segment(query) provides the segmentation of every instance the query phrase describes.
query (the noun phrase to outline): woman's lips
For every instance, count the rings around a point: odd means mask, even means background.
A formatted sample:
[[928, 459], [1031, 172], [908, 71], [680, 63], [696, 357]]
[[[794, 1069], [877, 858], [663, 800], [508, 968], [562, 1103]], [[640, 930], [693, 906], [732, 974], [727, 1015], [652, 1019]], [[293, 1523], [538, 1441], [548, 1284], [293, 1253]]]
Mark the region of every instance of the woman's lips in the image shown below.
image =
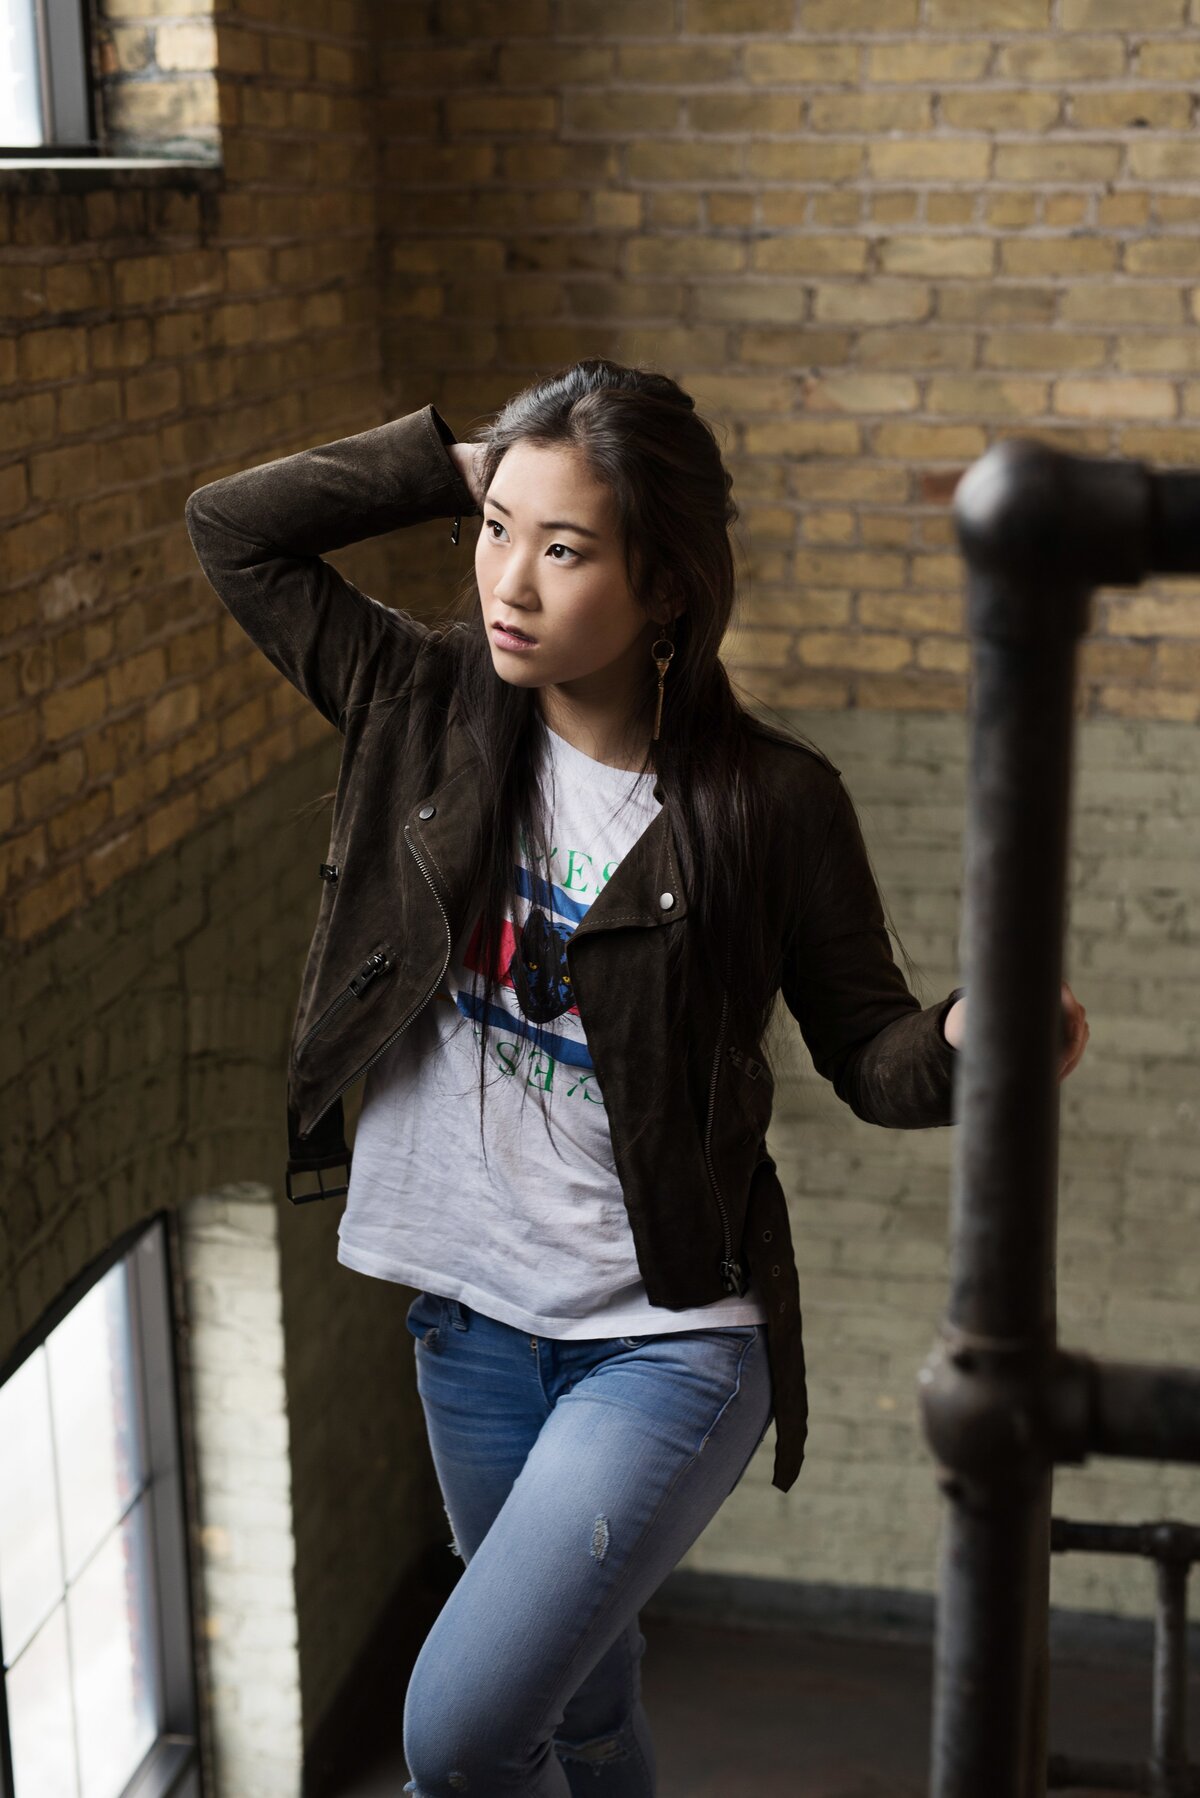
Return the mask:
[[497, 638], [502, 641], [506, 640], [528, 646], [532, 646], [536, 640], [515, 628], [511, 628], [497, 621], [492, 628]]

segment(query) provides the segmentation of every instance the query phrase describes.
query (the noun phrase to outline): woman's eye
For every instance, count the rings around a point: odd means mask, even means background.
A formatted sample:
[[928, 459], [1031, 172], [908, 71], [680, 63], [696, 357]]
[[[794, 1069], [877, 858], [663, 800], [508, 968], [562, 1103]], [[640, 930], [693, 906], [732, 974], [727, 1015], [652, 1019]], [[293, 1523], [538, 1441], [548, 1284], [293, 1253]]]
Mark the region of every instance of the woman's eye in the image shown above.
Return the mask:
[[[561, 543], [556, 543], [549, 546], [551, 550], [564, 550], [567, 556], [578, 558], [580, 554], [569, 546]], [[485, 530], [490, 532], [494, 526], [501, 532], [504, 528], [500, 521], [495, 519], [485, 520]], [[560, 561], [564, 559], [559, 556], [552, 558]], [[493, 535], [492, 542], [499, 541]]]

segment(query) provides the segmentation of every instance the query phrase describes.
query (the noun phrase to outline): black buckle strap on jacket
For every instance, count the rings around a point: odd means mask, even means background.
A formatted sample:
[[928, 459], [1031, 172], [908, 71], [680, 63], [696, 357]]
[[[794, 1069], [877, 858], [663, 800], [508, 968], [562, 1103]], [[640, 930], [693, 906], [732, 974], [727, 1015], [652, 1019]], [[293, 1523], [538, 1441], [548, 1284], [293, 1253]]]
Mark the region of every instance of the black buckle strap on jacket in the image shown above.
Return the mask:
[[[299, 1136], [299, 1113], [288, 1103], [289, 1156], [285, 1176], [286, 1195], [291, 1203], [298, 1204], [347, 1194], [352, 1154], [345, 1142], [343, 1105], [340, 1096], [333, 1103], [306, 1137]], [[317, 1189], [297, 1192], [293, 1186], [293, 1177], [303, 1173], [316, 1174]], [[345, 1178], [342, 1184], [326, 1184], [325, 1170], [345, 1167]]]

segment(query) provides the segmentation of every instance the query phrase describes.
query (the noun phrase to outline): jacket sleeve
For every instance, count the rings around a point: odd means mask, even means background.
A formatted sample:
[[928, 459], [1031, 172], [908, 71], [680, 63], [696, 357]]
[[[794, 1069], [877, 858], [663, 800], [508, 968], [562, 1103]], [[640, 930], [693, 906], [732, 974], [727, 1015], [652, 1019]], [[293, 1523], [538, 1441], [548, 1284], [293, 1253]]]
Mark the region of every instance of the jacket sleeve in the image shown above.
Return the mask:
[[380, 672], [403, 679], [430, 627], [369, 597], [322, 558], [325, 553], [391, 530], [435, 518], [478, 513], [480, 509], [447, 451], [455, 436], [432, 404], [382, 425], [225, 476], [195, 490], [184, 504], [186, 527], [202, 569], [224, 605], [280, 672], [339, 730], [352, 697], [371, 688]]
[[943, 1018], [964, 989], [960, 987], [933, 1006], [922, 1009], [893, 958], [882, 905], [854, 807], [840, 777], [836, 781], [832, 812], [799, 918], [785, 948], [781, 989], [819, 1073], [831, 1082], [838, 1097], [865, 1121], [891, 1127], [913, 1128], [952, 1123], [953, 1072], [958, 1052], [945, 1040]]

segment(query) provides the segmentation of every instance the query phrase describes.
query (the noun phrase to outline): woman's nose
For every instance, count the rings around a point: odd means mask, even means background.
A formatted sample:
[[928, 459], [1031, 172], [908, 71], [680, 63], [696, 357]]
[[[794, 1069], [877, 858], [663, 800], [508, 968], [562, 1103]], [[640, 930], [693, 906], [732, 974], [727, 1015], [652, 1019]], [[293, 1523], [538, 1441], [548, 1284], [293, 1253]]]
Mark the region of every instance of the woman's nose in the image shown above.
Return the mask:
[[518, 554], [506, 557], [503, 568], [492, 582], [492, 591], [497, 598], [508, 598], [532, 591], [532, 581], [526, 561]]

